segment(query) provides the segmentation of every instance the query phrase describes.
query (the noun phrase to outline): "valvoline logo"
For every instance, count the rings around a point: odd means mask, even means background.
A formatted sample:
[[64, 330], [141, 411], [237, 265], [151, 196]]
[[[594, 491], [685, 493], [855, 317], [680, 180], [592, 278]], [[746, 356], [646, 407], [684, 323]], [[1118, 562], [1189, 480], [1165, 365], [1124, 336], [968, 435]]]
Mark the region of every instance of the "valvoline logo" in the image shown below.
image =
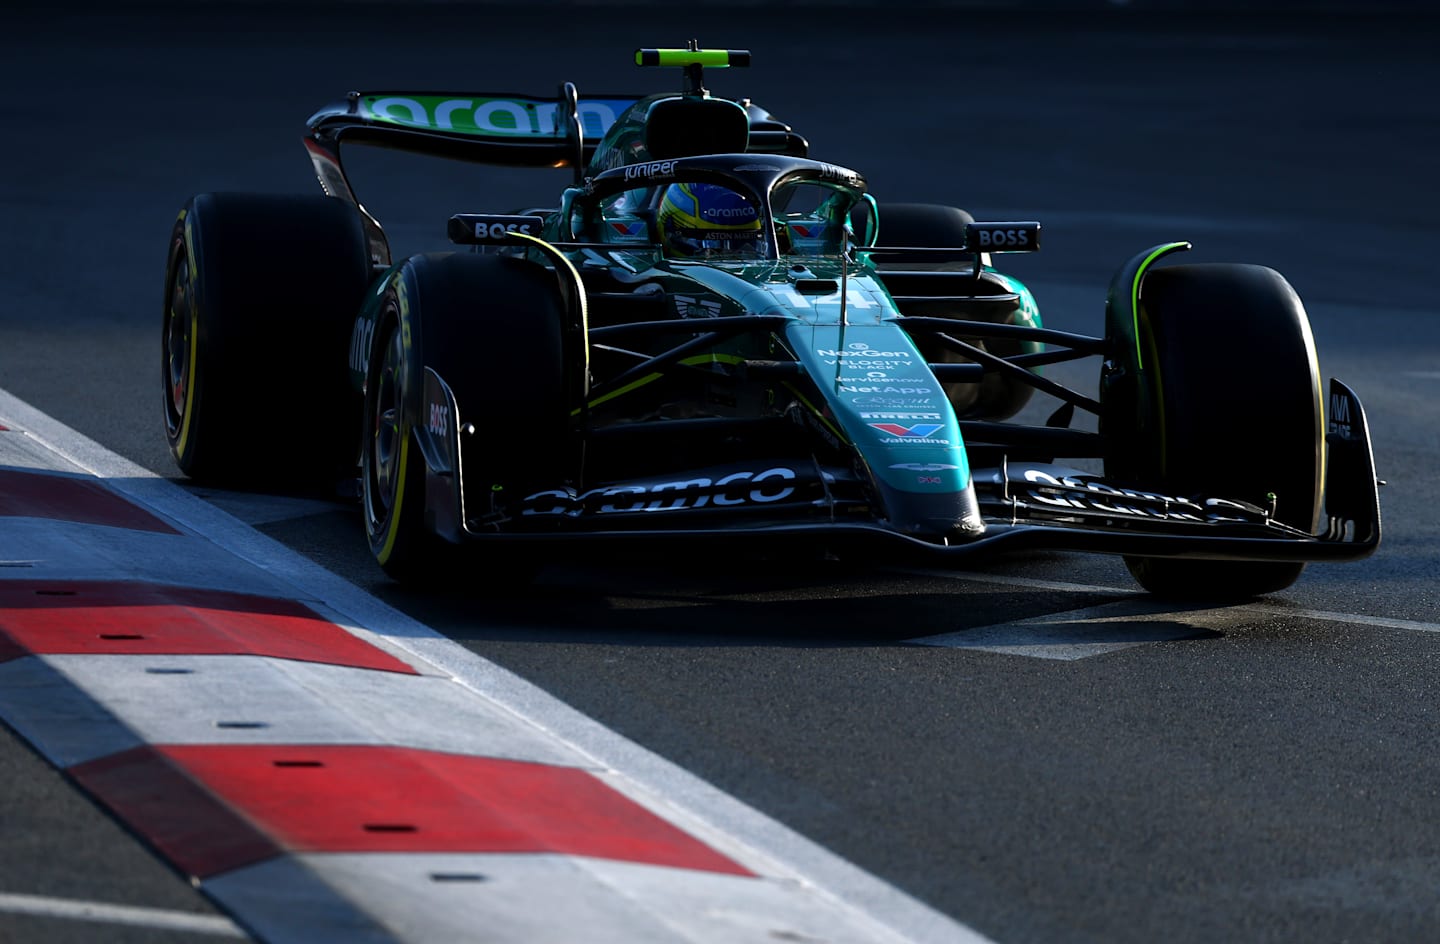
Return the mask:
[[911, 438], [927, 438], [933, 435], [942, 428], [942, 424], [925, 423], [908, 426], [892, 423], [870, 423], [871, 427], [893, 436]]
[[645, 225], [643, 222], [621, 221], [610, 221], [610, 226], [616, 234], [622, 237], [637, 237], [645, 235]]

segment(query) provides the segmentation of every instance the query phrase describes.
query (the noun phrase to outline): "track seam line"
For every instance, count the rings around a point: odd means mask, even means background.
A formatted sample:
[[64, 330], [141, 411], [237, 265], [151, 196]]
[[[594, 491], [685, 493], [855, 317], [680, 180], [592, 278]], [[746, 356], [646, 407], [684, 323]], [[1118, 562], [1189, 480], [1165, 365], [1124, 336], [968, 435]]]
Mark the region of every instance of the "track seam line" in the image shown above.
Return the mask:
[[160, 930], [179, 931], [240, 939], [249, 938], [230, 918], [177, 911], [34, 895], [0, 892], [0, 912], [54, 918], [144, 927]]
[[[1246, 612], [1269, 617], [1293, 617], [1346, 623], [1424, 633], [1440, 633], [1440, 623], [1302, 608], [1289, 608], [1279, 603], [1239, 603], [1225, 608], [1235, 612]], [[973, 571], [945, 571], [917, 568], [913, 569], [897, 569], [893, 572], [1026, 588], [1119, 595], [1126, 597], [1144, 596], [1144, 591], [1137, 588], [1094, 585], [992, 574]]]

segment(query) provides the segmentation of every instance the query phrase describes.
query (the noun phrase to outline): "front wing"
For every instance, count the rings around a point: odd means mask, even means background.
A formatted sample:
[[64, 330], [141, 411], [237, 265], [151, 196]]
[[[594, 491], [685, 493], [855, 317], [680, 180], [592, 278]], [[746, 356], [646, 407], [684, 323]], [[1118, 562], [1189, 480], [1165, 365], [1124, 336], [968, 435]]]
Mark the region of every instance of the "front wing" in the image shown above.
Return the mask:
[[[985, 527], [975, 534], [925, 535], [901, 531], [873, 513], [860, 493], [861, 478], [844, 470], [820, 468], [802, 457], [777, 458], [774, 462], [707, 469], [704, 478], [661, 477], [577, 493], [559, 488], [530, 496], [525, 521], [467, 499], [462, 477], [453, 463], [427, 463], [427, 497], [438, 534], [459, 544], [503, 543], [562, 557], [568, 549], [581, 553], [595, 545], [698, 541], [713, 545], [752, 545], [772, 549], [790, 543], [907, 557], [961, 559], [1012, 551], [1048, 549], [1157, 557], [1300, 562], [1351, 561], [1369, 556], [1379, 546], [1381, 527], [1378, 487], [1368, 425], [1359, 399], [1347, 385], [1331, 380], [1323, 531], [1311, 535], [1274, 521], [1265, 509], [1219, 498], [1180, 498], [1108, 485], [1098, 477], [1035, 463], [974, 470], [973, 484]], [[426, 456], [456, 454], [440, 442], [421, 444]], [[450, 392], [432, 376], [431, 399], [443, 399]]]

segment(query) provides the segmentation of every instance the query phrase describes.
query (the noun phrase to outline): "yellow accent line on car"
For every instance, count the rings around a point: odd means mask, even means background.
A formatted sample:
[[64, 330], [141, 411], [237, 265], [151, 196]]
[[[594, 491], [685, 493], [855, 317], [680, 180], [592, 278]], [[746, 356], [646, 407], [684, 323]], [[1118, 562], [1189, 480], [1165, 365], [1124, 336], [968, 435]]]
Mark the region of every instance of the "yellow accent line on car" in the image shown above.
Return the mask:
[[186, 391], [181, 428], [177, 441], [177, 452], [183, 456], [189, 438], [195, 395], [196, 377], [195, 373], [198, 357], [198, 318], [194, 308], [192, 293], [192, 305], [189, 348], [187, 356], [188, 361]]
[[556, 263], [557, 267], [563, 265], [572, 279], [579, 308], [581, 331], [582, 358], [585, 375], [588, 379], [590, 359], [587, 297], [582, 279], [571, 262], [558, 248], [541, 238], [515, 230], [509, 235], [536, 244], [537, 248]]
[[824, 414], [822, 410], [818, 409], [794, 386], [788, 382], [783, 385], [827, 428], [843, 442], [849, 442], [849, 437], [828, 418]]
[[[187, 223], [183, 229], [187, 258], [187, 270], [189, 275], [190, 315], [190, 339], [188, 355], [186, 394], [180, 431], [177, 441], [177, 455], [184, 455], [190, 433], [196, 389], [196, 373], [198, 358], [198, 299], [194, 289], [196, 278], [196, 261], [193, 249], [192, 227]], [[188, 212], [182, 208], [176, 222], [185, 220]]]
[[398, 471], [393, 502], [386, 520], [386, 535], [384, 543], [376, 556], [377, 562], [382, 566], [388, 562], [393, 550], [399, 528], [398, 523], [402, 511], [408, 456], [409, 437], [402, 420], [398, 463]]
[[738, 355], [727, 354], [712, 352], [707, 354], [699, 355], [683, 359], [679, 363], [689, 366], [707, 362], [711, 363], [740, 364], [744, 362], [745, 358]]
[[[1160, 475], [1168, 475], [1167, 446], [1168, 437], [1165, 410], [1164, 377], [1160, 370], [1152, 371], [1154, 400], [1153, 411], [1161, 459]], [[1154, 331], [1152, 328], [1148, 333], [1149, 346], [1153, 362], [1159, 363], [1159, 355]], [[1139, 322], [1137, 309], [1136, 321], [1137, 329], [1137, 355], [1140, 343], [1138, 329]]]
[[[664, 376], [662, 372], [653, 372], [605, 395], [589, 401], [588, 406], [592, 408], [635, 390]], [[743, 362], [744, 358], [736, 355], [709, 353], [683, 359], [677, 362], [685, 366], [693, 366], [703, 363], [723, 363], [738, 364]], [[581, 411], [575, 408], [570, 415], [578, 415]]]
[[[1325, 485], [1328, 480], [1328, 464], [1329, 452], [1327, 430], [1326, 410], [1328, 398], [1328, 392], [1322, 380], [1317, 386], [1317, 396], [1319, 411], [1319, 426], [1318, 430], [1321, 449], [1319, 477], [1318, 487], [1320, 495], [1324, 495]], [[1318, 370], [1318, 355], [1316, 365]]]
[[1138, 317], [1140, 285], [1146, 272], [1151, 264], [1159, 257], [1168, 253], [1181, 246], [1189, 244], [1181, 243], [1170, 243], [1158, 247], [1144, 260], [1137, 271], [1132, 284], [1131, 308], [1135, 337], [1137, 361], [1136, 369], [1143, 369], [1144, 365], [1140, 342]]
[[[664, 376], [660, 373], [651, 373], [618, 389], [589, 401], [589, 407], [595, 407], [632, 391]], [[580, 409], [572, 410], [572, 415], [579, 415]]]

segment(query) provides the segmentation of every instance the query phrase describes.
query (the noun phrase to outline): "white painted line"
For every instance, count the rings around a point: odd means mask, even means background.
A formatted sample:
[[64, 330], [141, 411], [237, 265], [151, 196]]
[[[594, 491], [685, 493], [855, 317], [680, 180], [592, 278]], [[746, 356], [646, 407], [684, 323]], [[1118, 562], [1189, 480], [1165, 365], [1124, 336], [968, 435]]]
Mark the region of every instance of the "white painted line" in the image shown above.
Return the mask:
[[[1415, 632], [1434, 633], [1440, 632], [1440, 623], [1330, 611], [1296, 608], [1279, 603], [1261, 603], [1237, 604], [1226, 609], [1231, 612], [1247, 613], [1268, 618], [1285, 617], [1317, 620]], [[958, 571], [915, 568], [896, 571], [926, 576], [1033, 589], [1124, 595], [1134, 597], [1145, 597], [1145, 592], [1137, 587], [1120, 587], [1084, 584], [992, 574], [979, 571]]]
[[10, 893], [0, 893], [0, 912], [70, 920], [143, 927], [153, 929], [240, 939], [249, 938], [230, 918], [166, 910]]
[[512, 714], [518, 722], [555, 736], [608, 772], [606, 783], [688, 833], [801, 896], [813, 896], [818, 906], [847, 917], [866, 944], [898, 944], [903, 941], [984, 944], [988, 939], [737, 800], [680, 767], [626, 739], [530, 683], [394, 609], [345, 580], [150, 471], [107, 450], [0, 389], [0, 422], [22, 429], [72, 463], [103, 478], [116, 491], [228, 551], [292, 588], [291, 597], [323, 603], [363, 638], [376, 637], [405, 650]]
[[1381, 617], [1326, 611], [1303, 609], [1294, 609], [1277, 605], [1251, 604], [1240, 608], [1257, 614], [1269, 617], [1287, 617], [1327, 621], [1416, 632], [1435, 633], [1440, 632], [1440, 623]]
[[1107, 586], [994, 574], [984, 572], [928, 568], [896, 568], [895, 572], [940, 578], [1024, 588], [1072, 592], [1132, 595], [1136, 596], [1144, 594], [1138, 587], [1123, 587]]

